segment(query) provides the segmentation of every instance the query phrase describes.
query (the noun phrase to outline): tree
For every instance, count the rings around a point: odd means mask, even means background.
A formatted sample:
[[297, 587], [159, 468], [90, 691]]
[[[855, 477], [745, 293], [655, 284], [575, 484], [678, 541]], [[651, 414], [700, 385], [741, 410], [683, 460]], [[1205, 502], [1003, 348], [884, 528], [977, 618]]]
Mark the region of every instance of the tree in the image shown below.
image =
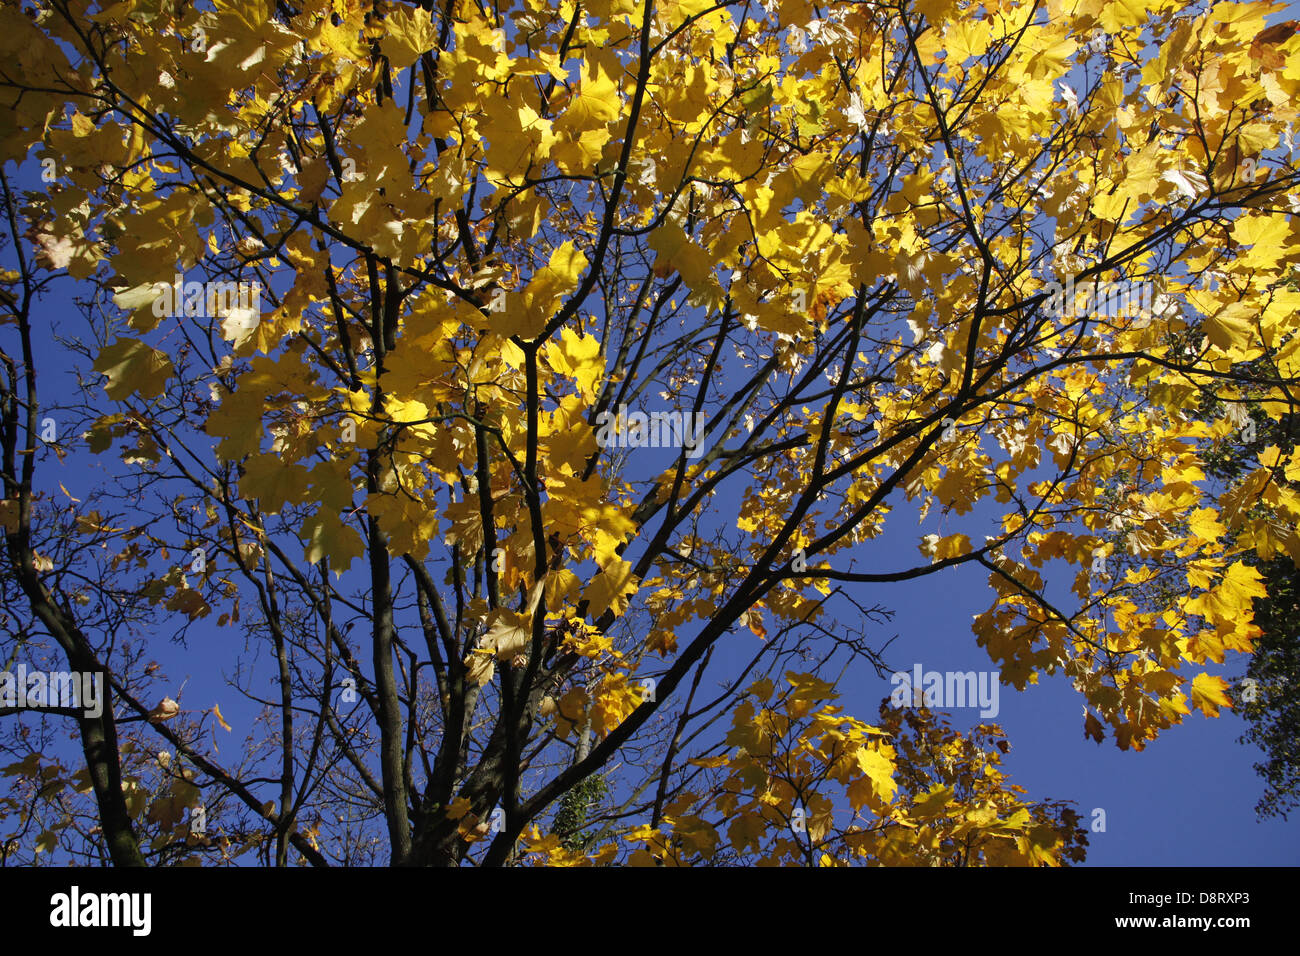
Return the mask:
[[[6, 172], [3, 609], [15, 654], [109, 676], [112, 706], [95, 718], [55, 707], [3, 738], [16, 784], [5, 804], [6, 853], [25, 862], [48, 850], [121, 864], [221, 861], [255, 849], [266, 863], [778, 863], [1065, 864], [1082, 858], [1085, 834], [1067, 803], [1026, 800], [998, 767], [1009, 746], [996, 725], [955, 732], [928, 701], [862, 722], [836, 703], [845, 678], [889, 673], [871, 589], [960, 567], [988, 577], [993, 602], [972, 628], [1009, 686], [1065, 672], [1086, 703], [1085, 733], [1137, 750], [1192, 711], [1230, 706], [1226, 682], [1201, 668], [1253, 645], [1252, 603], [1266, 592], [1242, 548], [1295, 548], [1297, 448], [1270, 448], [1220, 495], [1209, 487], [1202, 455], [1234, 425], [1194, 416], [1202, 395], [1249, 388], [1268, 419], [1290, 414], [1297, 374], [1296, 301], [1282, 279], [1300, 252], [1292, 211], [1295, 23], [1267, 26], [1268, 5], [1155, 2], [654, 3], [395, 4], [48, 0], [0, 7], [0, 158], [47, 175], [37, 189]], [[231, 758], [221, 708], [186, 709], [151, 659], [162, 642], [238, 633], [265, 657], [223, 656], [264, 726]], [[879, 545], [890, 515], [923, 520], [919, 559]], [[81, 294], [75, 330], [40, 307], [66, 277]], [[49, 752], [66, 720], [77, 723], [86, 776]], [[1238, 533], [1251, 508], [1267, 508], [1269, 535]], [[59, 370], [81, 387], [46, 389]]]
[[1279, 815], [1284, 819], [1300, 802], [1300, 756], [1296, 742], [1300, 727], [1300, 708], [1293, 692], [1300, 678], [1300, 637], [1295, 626], [1300, 619], [1300, 596], [1296, 589], [1296, 576], [1287, 556], [1260, 564], [1268, 596], [1260, 602], [1256, 617], [1262, 632], [1236, 697], [1241, 702], [1243, 715], [1250, 725], [1239, 742], [1256, 744], [1266, 753], [1265, 762], [1255, 764], [1255, 769], [1266, 782], [1265, 793], [1255, 807], [1260, 818]]
[[[1257, 568], [1268, 594], [1256, 602], [1254, 621], [1261, 630], [1244, 676], [1235, 682], [1235, 697], [1249, 726], [1238, 742], [1255, 744], [1266, 753], [1265, 761], [1254, 766], [1267, 787], [1255, 809], [1260, 818], [1277, 815], [1285, 819], [1300, 797], [1300, 756], [1296, 743], [1300, 726], [1300, 702], [1293, 691], [1300, 683], [1300, 594], [1297, 590], [1293, 538], [1265, 502], [1251, 508], [1240, 528], [1248, 546], [1242, 549], [1243, 560]], [[1228, 418], [1239, 426], [1206, 454], [1207, 472], [1223, 481], [1239, 480], [1253, 458], [1272, 454], [1271, 449], [1294, 447], [1300, 437], [1300, 422], [1293, 408], [1275, 422], [1254, 400], [1261, 390], [1247, 387], [1226, 401], [1213, 394], [1207, 394], [1200, 414], [1208, 419]], [[1283, 476], [1280, 486], [1294, 495], [1295, 482]], [[1292, 274], [1286, 287], [1293, 291], [1297, 282]]]

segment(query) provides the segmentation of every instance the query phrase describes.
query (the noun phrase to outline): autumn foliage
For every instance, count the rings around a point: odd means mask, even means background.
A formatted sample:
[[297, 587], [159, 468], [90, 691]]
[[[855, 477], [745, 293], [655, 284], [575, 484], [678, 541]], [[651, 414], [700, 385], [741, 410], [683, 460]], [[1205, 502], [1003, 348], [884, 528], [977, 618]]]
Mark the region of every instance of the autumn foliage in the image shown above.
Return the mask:
[[[6, 0], [0, 10], [0, 137], [7, 241], [0, 281], [5, 559], [0, 580], [4, 656], [112, 674], [112, 705], [99, 717], [45, 713], [39, 735], [3, 734], [11, 793], [0, 800], [0, 840], [14, 861], [49, 852], [119, 864], [224, 861], [252, 851], [266, 863], [450, 865], [480, 863], [1063, 865], [1083, 859], [1083, 826], [1068, 804], [1032, 800], [1006, 776], [1007, 742], [994, 724], [959, 732], [930, 708], [848, 713], [843, 675], [878, 681], [888, 584], [957, 567], [989, 582], [972, 634], [1010, 687], [1064, 673], [1082, 701], [1085, 734], [1138, 750], [1194, 711], [1217, 716], [1230, 688], [1205, 666], [1253, 649], [1252, 603], [1265, 589], [1243, 553], [1300, 558], [1300, 447], [1266, 447], [1230, 485], [1207, 478], [1203, 456], [1244, 445], [1233, 402], [1246, 394], [1274, 421], [1296, 414], [1300, 295], [1287, 284], [1300, 254], [1291, 131], [1300, 84], [1300, 40], [1278, 4], [1113, 0], [732, 3], [536, 0], [498, 4], [267, 0]], [[172, 636], [254, 700], [242, 744], [210, 705], [149, 715], [176, 686], [151, 661]], [[701, 450], [597, 443], [597, 418], [620, 407], [702, 417]], [[1150, 307], [1107, 309], [1093, 283], [1146, 287]], [[260, 311], [221, 293], [255, 288]]]

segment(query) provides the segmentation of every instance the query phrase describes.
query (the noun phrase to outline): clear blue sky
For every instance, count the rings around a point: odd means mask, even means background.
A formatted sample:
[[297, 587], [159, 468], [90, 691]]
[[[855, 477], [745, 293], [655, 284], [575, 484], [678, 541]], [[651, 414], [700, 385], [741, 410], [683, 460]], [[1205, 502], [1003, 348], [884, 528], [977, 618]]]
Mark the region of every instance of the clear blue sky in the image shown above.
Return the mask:
[[[1109, 736], [1101, 745], [1083, 736], [1082, 697], [1060, 676], [1020, 692], [1003, 686], [998, 721], [1013, 746], [1002, 765], [1014, 782], [1027, 788], [1030, 797], [1075, 800], [1086, 823], [1094, 807], [1106, 810], [1106, 833], [1089, 833], [1089, 865], [1294, 865], [1300, 862], [1300, 818], [1257, 822], [1254, 807], [1264, 788], [1251, 766], [1261, 752], [1235, 741], [1247, 725], [1229, 711], [1213, 720], [1196, 711], [1140, 752], [1120, 750]], [[971, 617], [991, 603], [983, 568], [951, 568], [925, 580], [888, 585], [888, 603], [897, 611], [892, 626], [901, 636], [890, 649], [890, 663], [921, 661], [927, 669], [988, 670], [990, 662], [970, 631]], [[977, 710], [957, 710], [951, 715], [955, 727], [971, 726], [979, 721]], [[1224, 668], [1207, 667], [1213, 673], [1242, 673], [1246, 667], [1229, 657]], [[889, 688], [863, 688], [863, 696], [873, 705]]]

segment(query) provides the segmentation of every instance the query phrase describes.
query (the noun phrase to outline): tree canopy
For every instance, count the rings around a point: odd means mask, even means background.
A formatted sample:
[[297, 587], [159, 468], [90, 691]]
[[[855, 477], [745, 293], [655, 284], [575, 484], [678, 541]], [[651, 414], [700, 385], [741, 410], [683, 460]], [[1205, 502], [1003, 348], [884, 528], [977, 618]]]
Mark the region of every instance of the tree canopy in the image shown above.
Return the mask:
[[[1300, 447], [1241, 436], [1245, 404], [1271, 423], [1295, 414], [1300, 294], [1286, 280], [1300, 253], [1291, 135], [1300, 80], [1298, 23], [1269, 20], [1284, 4], [1124, 0], [825, 2], [454, 0], [421, 6], [362, 0], [6, 0], [0, 10], [0, 138], [6, 242], [0, 284], [0, 452], [4, 485], [0, 628], [7, 662], [107, 674], [102, 714], [56, 708], [0, 729], [11, 793], [0, 800], [0, 853], [18, 862], [46, 852], [121, 865], [224, 862], [253, 851], [268, 863], [437, 865], [531, 863], [1067, 864], [1083, 859], [1086, 829], [1068, 803], [1030, 799], [1001, 766], [1009, 745], [995, 723], [960, 732], [928, 705], [853, 715], [839, 702], [846, 678], [884, 677], [889, 584], [958, 568], [988, 579], [971, 635], [1012, 689], [1064, 673], [1082, 701], [1086, 735], [1138, 751], [1189, 714], [1231, 706], [1229, 683], [1206, 668], [1253, 649], [1252, 605], [1267, 592], [1253, 557], [1300, 562]], [[170, 638], [205, 668], [221, 668], [258, 716], [241, 746], [221, 709], [182, 710], [155, 659]], [[1233, 474], [1210, 473], [1208, 455], [1241, 459]]]

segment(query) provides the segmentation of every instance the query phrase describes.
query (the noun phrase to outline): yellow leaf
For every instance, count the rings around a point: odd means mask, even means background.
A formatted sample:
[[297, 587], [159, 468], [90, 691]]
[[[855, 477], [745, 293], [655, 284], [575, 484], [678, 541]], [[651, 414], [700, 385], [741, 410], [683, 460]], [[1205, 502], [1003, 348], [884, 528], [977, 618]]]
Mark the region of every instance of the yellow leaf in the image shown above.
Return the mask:
[[916, 798], [912, 810], [913, 818], [922, 820], [939, 816], [949, 804], [955, 794], [951, 787], [937, 785], [923, 797]]
[[495, 658], [491, 650], [477, 649], [465, 658], [469, 678], [481, 687], [492, 681], [495, 669]]
[[323, 508], [304, 523], [299, 536], [308, 542], [305, 551], [306, 559], [314, 565], [327, 556], [331, 562], [331, 569], [340, 574], [349, 567], [352, 561], [364, 552], [364, 545], [358, 532], [352, 526], [343, 524], [337, 515]]
[[596, 386], [604, 371], [604, 362], [600, 354], [600, 342], [597, 337], [583, 335], [569, 328], [564, 328], [561, 333], [560, 339], [551, 343], [547, 350], [548, 359], [556, 372], [574, 377], [579, 391], [589, 403], [595, 400]]
[[935, 535], [927, 535], [920, 547], [922, 553], [930, 555], [934, 561], [944, 560], [959, 557], [971, 552], [971, 542], [966, 534], [955, 534], [940, 538]]
[[1192, 680], [1192, 701], [1195, 706], [1199, 706], [1205, 715], [1215, 717], [1219, 716], [1219, 708], [1223, 706], [1232, 707], [1231, 701], [1226, 692], [1229, 686], [1226, 681], [1221, 678], [1202, 672]]
[[673, 271], [679, 271], [688, 286], [694, 288], [703, 283], [712, 270], [713, 261], [706, 251], [691, 241], [682, 228], [674, 222], [667, 222], [651, 233], [648, 244], [656, 254], [655, 272], [662, 277], [667, 277]]
[[608, 609], [612, 608], [616, 615], [622, 614], [626, 607], [630, 596], [637, 590], [638, 580], [631, 572], [632, 567], [631, 563], [615, 557], [589, 582], [583, 593], [583, 598], [589, 602], [588, 613], [592, 620], [596, 620]]
[[1116, 33], [1125, 28], [1136, 26], [1145, 23], [1150, 9], [1159, 6], [1161, 0], [1101, 0], [1100, 24], [1102, 28], [1107, 34]]
[[420, 8], [392, 5], [388, 9], [384, 22], [386, 34], [381, 42], [385, 54], [394, 69], [403, 69], [412, 65], [422, 53], [434, 49], [437, 33], [429, 11]]
[[879, 750], [863, 747], [857, 751], [855, 756], [859, 767], [867, 777], [877, 798], [886, 804], [891, 801], [897, 789], [897, 784], [893, 778], [894, 766]]
[[491, 623], [482, 640], [481, 649], [494, 651], [498, 660], [510, 660], [526, 651], [531, 641], [532, 620], [531, 615], [517, 613], [503, 609], [497, 609], [489, 619]]
[[125, 311], [132, 312], [146, 305], [150, 305], [159, 298], [160, 294], [157, 283], [144, 283], [116, 293], [113, 297], [114, 304], [119, 308]]
[[548, 573], [545, 580], [545, 594], [547, 608], [551, 611], [557, 611], [566, 605], [568, 598], [576, 594], [580, 588], [580, 581], [574, 573], [566, 568], [558, 571]]
[[787, 681], [795, 689], [789, 699], [793, 701], [810, 701], [833, 700], [839, 696], [834, 684], [819, 679], [814, 674], [787, 672], [785, 676]]
[[1286, 466], [1284, 472], [1285, 479], [1290, 482], [1300, 482], [1300, 445], [1295, 445], [1289, 456], [1289, 462]]
[[1271, 251], [1276, 251], [1277, 247], [1285, 245], [1285, 241], [1290, 232], [1289, 214], [1281, 213], [1270, 215], [1250, 215], [1240, 218], [1232, 225], [1232, 238], [1243, 245], [1263, 244], [1269, 247]]
[[563, 297], [578, 287], [580, 277], [589, 262], [582, 251], [571, 241], [567, 241], [553, 251], [546, 266], [536, 271], [523, 293], [524, 303], [533, 321], [531, 334], [536, 334], [547, 319], [559, 309]]
[[1218, 520], [1218, 514], [1214, 509], [1204, 508], [1193, 512], [1188, 521], [1189, 531], [1194, 538], [1209, 543], [1215, 542], [1226, 533], [1226, 529]]
[[256, 498], [261, 510], [269, 514], [279, 513], [286, 504], [296, 504], [302, 501], [306, 495], [308, 483], [308, 472], [304, 466], [297, 464], [286, 464], [279, 456], [272, 454], [259, 454], [250, 457], [245, 466], [245, 472], [239, 481], [239, 492], [242, 497], [249, 500]]
[[757, 850], [761, 848], [761, 842], [766, 831], [766, 825], [761, 815], [754, 813], [741, 813], [733, 819], [728, 828], [728, 837], [734, 849], [743, 853], [747, 846]]
[[1187, 602], [1186, 609], [1189, 613], [1200, 615], [1212, 623], [1236, 623], [1248, 616], [1255, 598], [1264, 597], [1266, 593], [1260, 573], [1252, 567], [1238, 562], [1229, 568], [1222, 582], [1215, 588]]
[[1234, 355], [1240, 353], [1253, 343], [1256, 332], [1256, 314], [1247, 302], [1237, 302], [1229, 305], [1215, 315], [1207, 317], [1202, 324], [1203, 330], [1212, 343], [1220, 350], [1230, 355]]
[[584, 75], [561, 120], [568, 129], [583, 130], [614, 120], [620, 115], [622, 108], [617, 82], [611, 74], [623, 70], [611, 51], [588, 54]]
[[123, 400], [137, 391], [141, 397], [148, 398], [162, 394], [166, 380], [171, 376], [173, 369], [170, 359], [163, 353], [136, 339], [119, 339], [101, 351], [93, 366], [94, 370], [109, 377], [105, 389], [110, 398]]

